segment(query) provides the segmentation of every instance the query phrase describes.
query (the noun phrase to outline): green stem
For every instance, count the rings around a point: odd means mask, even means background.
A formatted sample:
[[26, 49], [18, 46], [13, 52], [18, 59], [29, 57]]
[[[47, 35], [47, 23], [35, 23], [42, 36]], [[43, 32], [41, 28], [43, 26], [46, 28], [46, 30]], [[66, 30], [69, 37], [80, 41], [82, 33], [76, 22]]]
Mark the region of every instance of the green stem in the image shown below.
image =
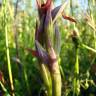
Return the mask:
[[79, 50], [80, 49], [76, 48], [76, 59], [74, 71], [75, 75], [73, 83], [74, 88], [73, 92], [73, 96], [75, 96], [76, 93], [76, 96], [78, 96], [80, 91], [79, 78], [78, 80], [79, 70], [79, 61], [78, 54]]
[[2, 89], [5, 93], [7, 93], [8, 96], [10, 96], [10, 95], [5, 87], [1, 81], [0, 80], [0, 84]]
[[84, 44], [82, 44], [82, 48], [83, 47], [95, 53], [96, 53], [96, 50]]
[[1, 86], [3, 91], [6, 92], [7, 92], [7, 90], [4, 85], [3, 85], [1, 81], [0, 80], [0, 84]]
[[6, 53], [8, 66], [8, 70], [10, 82], [12, 94], [12, 96], [15, 96], [14, 91], [13, 93], [14, 89], [12, 75], [11, 67], [10, 58], [9, 50], [8, 41], [8, 31], [7, 18], [7, 0], [4, 0], [3, 3], [3, 7], [4, 21], [4, 30], [5, 34], [6, 46]]
[[47, 96], [52, 96], [52, 84], [51, 80], [50, 73], [46, 65], [44, 64], [40, 64], [40, 71], [45, 85], [47, 92]]
[[79, 49], [77, 47], [76, 52], [76, 58], [75, 69], [75, 73], [78, 74], [79, 74], [79, 66], [78, 55]]
[[[11, 87], [11, 91], [15, 91], [14, 90], [13, 81], [12, 76], [12, 72], [11, 68], [10, 57], [8, 45], [8, 39], [7, 26], [5, 28], [5, 34], [6, 38], [5, 36], [6, 40], [6, 52], [7, 58], [8, 68], [9, 76]], [[12, 96], [15, 96], [13, 92], [12, 92]]]
[[[6, 52], [7, 58], [8, 68], [9, 76], [11, 87], [11, 91], [15, 91], [14, 90], [13, 81], [12, 76], [12, 72], [11, 68], [10, 57], [8, 45], [8, 37], [7, 28], [5, 26], [5, 30], [6, 40]], [[15, 96], [13, 92], [12, 92], [12, 96]]]
[[29, 96], [32, 96], [29, 84], [28, 79], [28, 77], [25, 66], [24, 68], [24, 77], [27, 89]]
[[52, 96], [61, 96], [61, 76], [58, 62], [57, 60], [54, 64], [54, 67], [52, 68], [54, 68], [52, 72], [51, 71], [52, 79]]

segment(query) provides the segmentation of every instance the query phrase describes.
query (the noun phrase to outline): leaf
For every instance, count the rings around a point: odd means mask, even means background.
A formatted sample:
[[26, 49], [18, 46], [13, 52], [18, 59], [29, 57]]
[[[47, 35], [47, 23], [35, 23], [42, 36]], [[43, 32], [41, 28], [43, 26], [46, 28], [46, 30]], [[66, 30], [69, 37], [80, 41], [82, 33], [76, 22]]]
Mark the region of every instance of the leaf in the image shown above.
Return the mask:
[[61, 17], [62, 15], [62, 13], [67, 4], [67, 2], [63, 3], [65, 4], [59, 6], [54, 9], [53, 9], [52, 13], [53, 25], [54, 23], [60, 15]]

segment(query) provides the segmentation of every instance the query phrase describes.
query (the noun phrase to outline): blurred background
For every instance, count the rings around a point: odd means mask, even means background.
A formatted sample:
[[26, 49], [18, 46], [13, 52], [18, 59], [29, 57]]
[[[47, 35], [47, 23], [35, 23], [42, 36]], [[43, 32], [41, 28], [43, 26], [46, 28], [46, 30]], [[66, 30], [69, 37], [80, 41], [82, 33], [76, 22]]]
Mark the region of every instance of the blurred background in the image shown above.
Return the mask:
[[[7, 39], [9, 47], [10, 55], [10, 60], [12, 68], [12, 72], [14, 84], [15, 92], [16, 96], [44, 96], [45, 92], [45, 88], [42, 79], [40, 75], [40, 71], [38, 67], [38, 63], [36, 58], [32, 56], [32, 54], [26, 51], [24, 48], [28, 48], [35, 49], [34, 42], [34, 36], [36, 23], [36, 19], [38, 19], [38, 14], [36, 4], [36, 0], [6, 0], [7, 4], [6, 6], [7, 7], [3, 7], [6, 5], [2, 4], [3, 0], [0, 0], [0, 75], [2, 72], [2, 78], [3, 78], [2, 82], [3, 86], [7, 91], [5, 91], [2, 87], [1, 85], [0, 89], [0, 93], [5, 94], [7, 94], [3, 96], [10, 96], [10, 86], [9, 81], [7, 64], [6, 51], [6, 47], [5, 40], [6, 42], [4, 24], [6, 24], [8, 28], [7, 30], [8, 32], [8, 37]], [[74, 30], [79, 34], [79, 37], [83, 44], [84, 44], [88, 47], [80, 47], [79, 50], [78, 57], [79, 69], [79, 73], [78, 77], [79, 83], [78, 82], [79, 88], [78, 87], [79, 92], [79, 96], [96, 96], [96, 0], [54, 0], [54, 3], [55, 7], [63, 3], [67, 2], [67, 6], [64, 10], [64, 14], [75, 19], [77, 23], [71, 22], [67, 20], [60, 18], [58, 18], [58, 26], [60, 30], [61, 36], [61, 45], [60, 60], [60, 64], [62, 76], [62, 96], [73, 96], [74, 89], [73, 88], [74, 84], [73, 80], [75, 76], [74, 75], [75, 66], [76, 60], [76, 49], [74, 45], [72, 34]], [[4, 8], [7, 9], [5, 13]]]

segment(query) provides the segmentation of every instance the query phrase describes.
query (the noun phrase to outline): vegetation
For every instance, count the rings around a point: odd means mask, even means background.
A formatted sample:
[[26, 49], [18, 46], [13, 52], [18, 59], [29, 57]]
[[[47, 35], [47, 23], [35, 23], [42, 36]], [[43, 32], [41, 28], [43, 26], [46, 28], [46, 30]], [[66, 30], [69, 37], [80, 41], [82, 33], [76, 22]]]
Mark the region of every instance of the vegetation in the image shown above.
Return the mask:
[[0, 96], [57, 96], [96, 96], [96, 12], [95, 14], [96, 8], [96, 0], [86, 0], [81, 2], [86, 3], [80, 7], [80, 0], [68, 0], [67, 3], [63, 0], [61, 2], [63, 4], [58, 6], [54, 4], [59, 0], [34, 0], [35, 3], [33, 3], [33, 0], [6, 0], [2, 0], [0, 7]]

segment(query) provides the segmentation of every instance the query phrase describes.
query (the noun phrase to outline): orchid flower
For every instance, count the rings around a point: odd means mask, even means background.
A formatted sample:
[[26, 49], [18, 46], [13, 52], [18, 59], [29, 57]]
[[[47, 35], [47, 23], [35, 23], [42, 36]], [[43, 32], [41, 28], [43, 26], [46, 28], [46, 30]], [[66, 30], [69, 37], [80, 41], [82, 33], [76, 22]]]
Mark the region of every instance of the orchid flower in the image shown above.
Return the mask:
[[[51, 54], [52, 55], [48, 54], [53, 52], [51, 51], [54, 51], [53, 53], [55, 54], [53, 55], [59, 55], [60, 51], [60, 34], [58, 26], [56, 23], [56, 21], [59, 15], [60, 17], [60, 15], [64, 16], [62, 17], [76, 23], [77, 22], [73, 19], [69, 17], [64, 15], [64, 14], [62, 15], [62, 13], [66, 4], [65, 2], [64, 4], [57, 7], [53, 9], [52, 8], [52, 0], [47, 0], [45, 4], [41, 4], [40, 1], [41, 0], [36, 0], [38, 9], [39, 19], [39, 25], [37, 21], [36, 23], [36, 27], [35, 38], [36, 42], [37, 42], [39, 43], [35, 43], [36, 48], [38, 56], [36, 57], [40, 58], [39, 57], [43, 59], [45, 59], [45, 60], [46, 62], [43, 63], [47, 64], [46, 63], [48, 59], [48, 57], [50, 62], [50, 58], [54, 56]], [[56, 59], [56, 56], [53, 58]], [[48, 52], [49, 51], [51, 52]]]
[[[47, 67], [49, 71], [52, 82], [52, 94], [48, 95], [49, 96], [61, 96], [61, 77], [58, 61], [58, 59], [60, 51], [60, 38], [61, 40], [60, 35], [59, 28], [57, 22], [56, 23], [57, 18], [61, 16], [62, 17], [76, 23], [77, 22], [73, 19], [69, 17], [64, 15], [65, 14], [62, 14], [64, 9], [66, 5], [66, 3], [64, 3], [64, 4], [57, 7], [53, 9], [52, 2], [52, 0], [47, 0], [46, 3], [41, 4], [40, 0], [36, 0], [37, 3], [38, 13], [39, 18], [38, 19], [36, 22], [35, 40], [35, 45], [36, 51], [28, 49], [27, 50], [31, 52], [35, 57], [37, 57], [38, 60], [40, 64], [38, 65], [43, 66], [41, 65], [47, 66]], [[47, 79], [46, 77], [46, 79], [44, 78], [46, 81]], [[43, 73], [41, 74], [45, 75]], [[41, 69], [44, 70], [43, 68]], [[44, 72], [46, 71], [42, 71]]]

